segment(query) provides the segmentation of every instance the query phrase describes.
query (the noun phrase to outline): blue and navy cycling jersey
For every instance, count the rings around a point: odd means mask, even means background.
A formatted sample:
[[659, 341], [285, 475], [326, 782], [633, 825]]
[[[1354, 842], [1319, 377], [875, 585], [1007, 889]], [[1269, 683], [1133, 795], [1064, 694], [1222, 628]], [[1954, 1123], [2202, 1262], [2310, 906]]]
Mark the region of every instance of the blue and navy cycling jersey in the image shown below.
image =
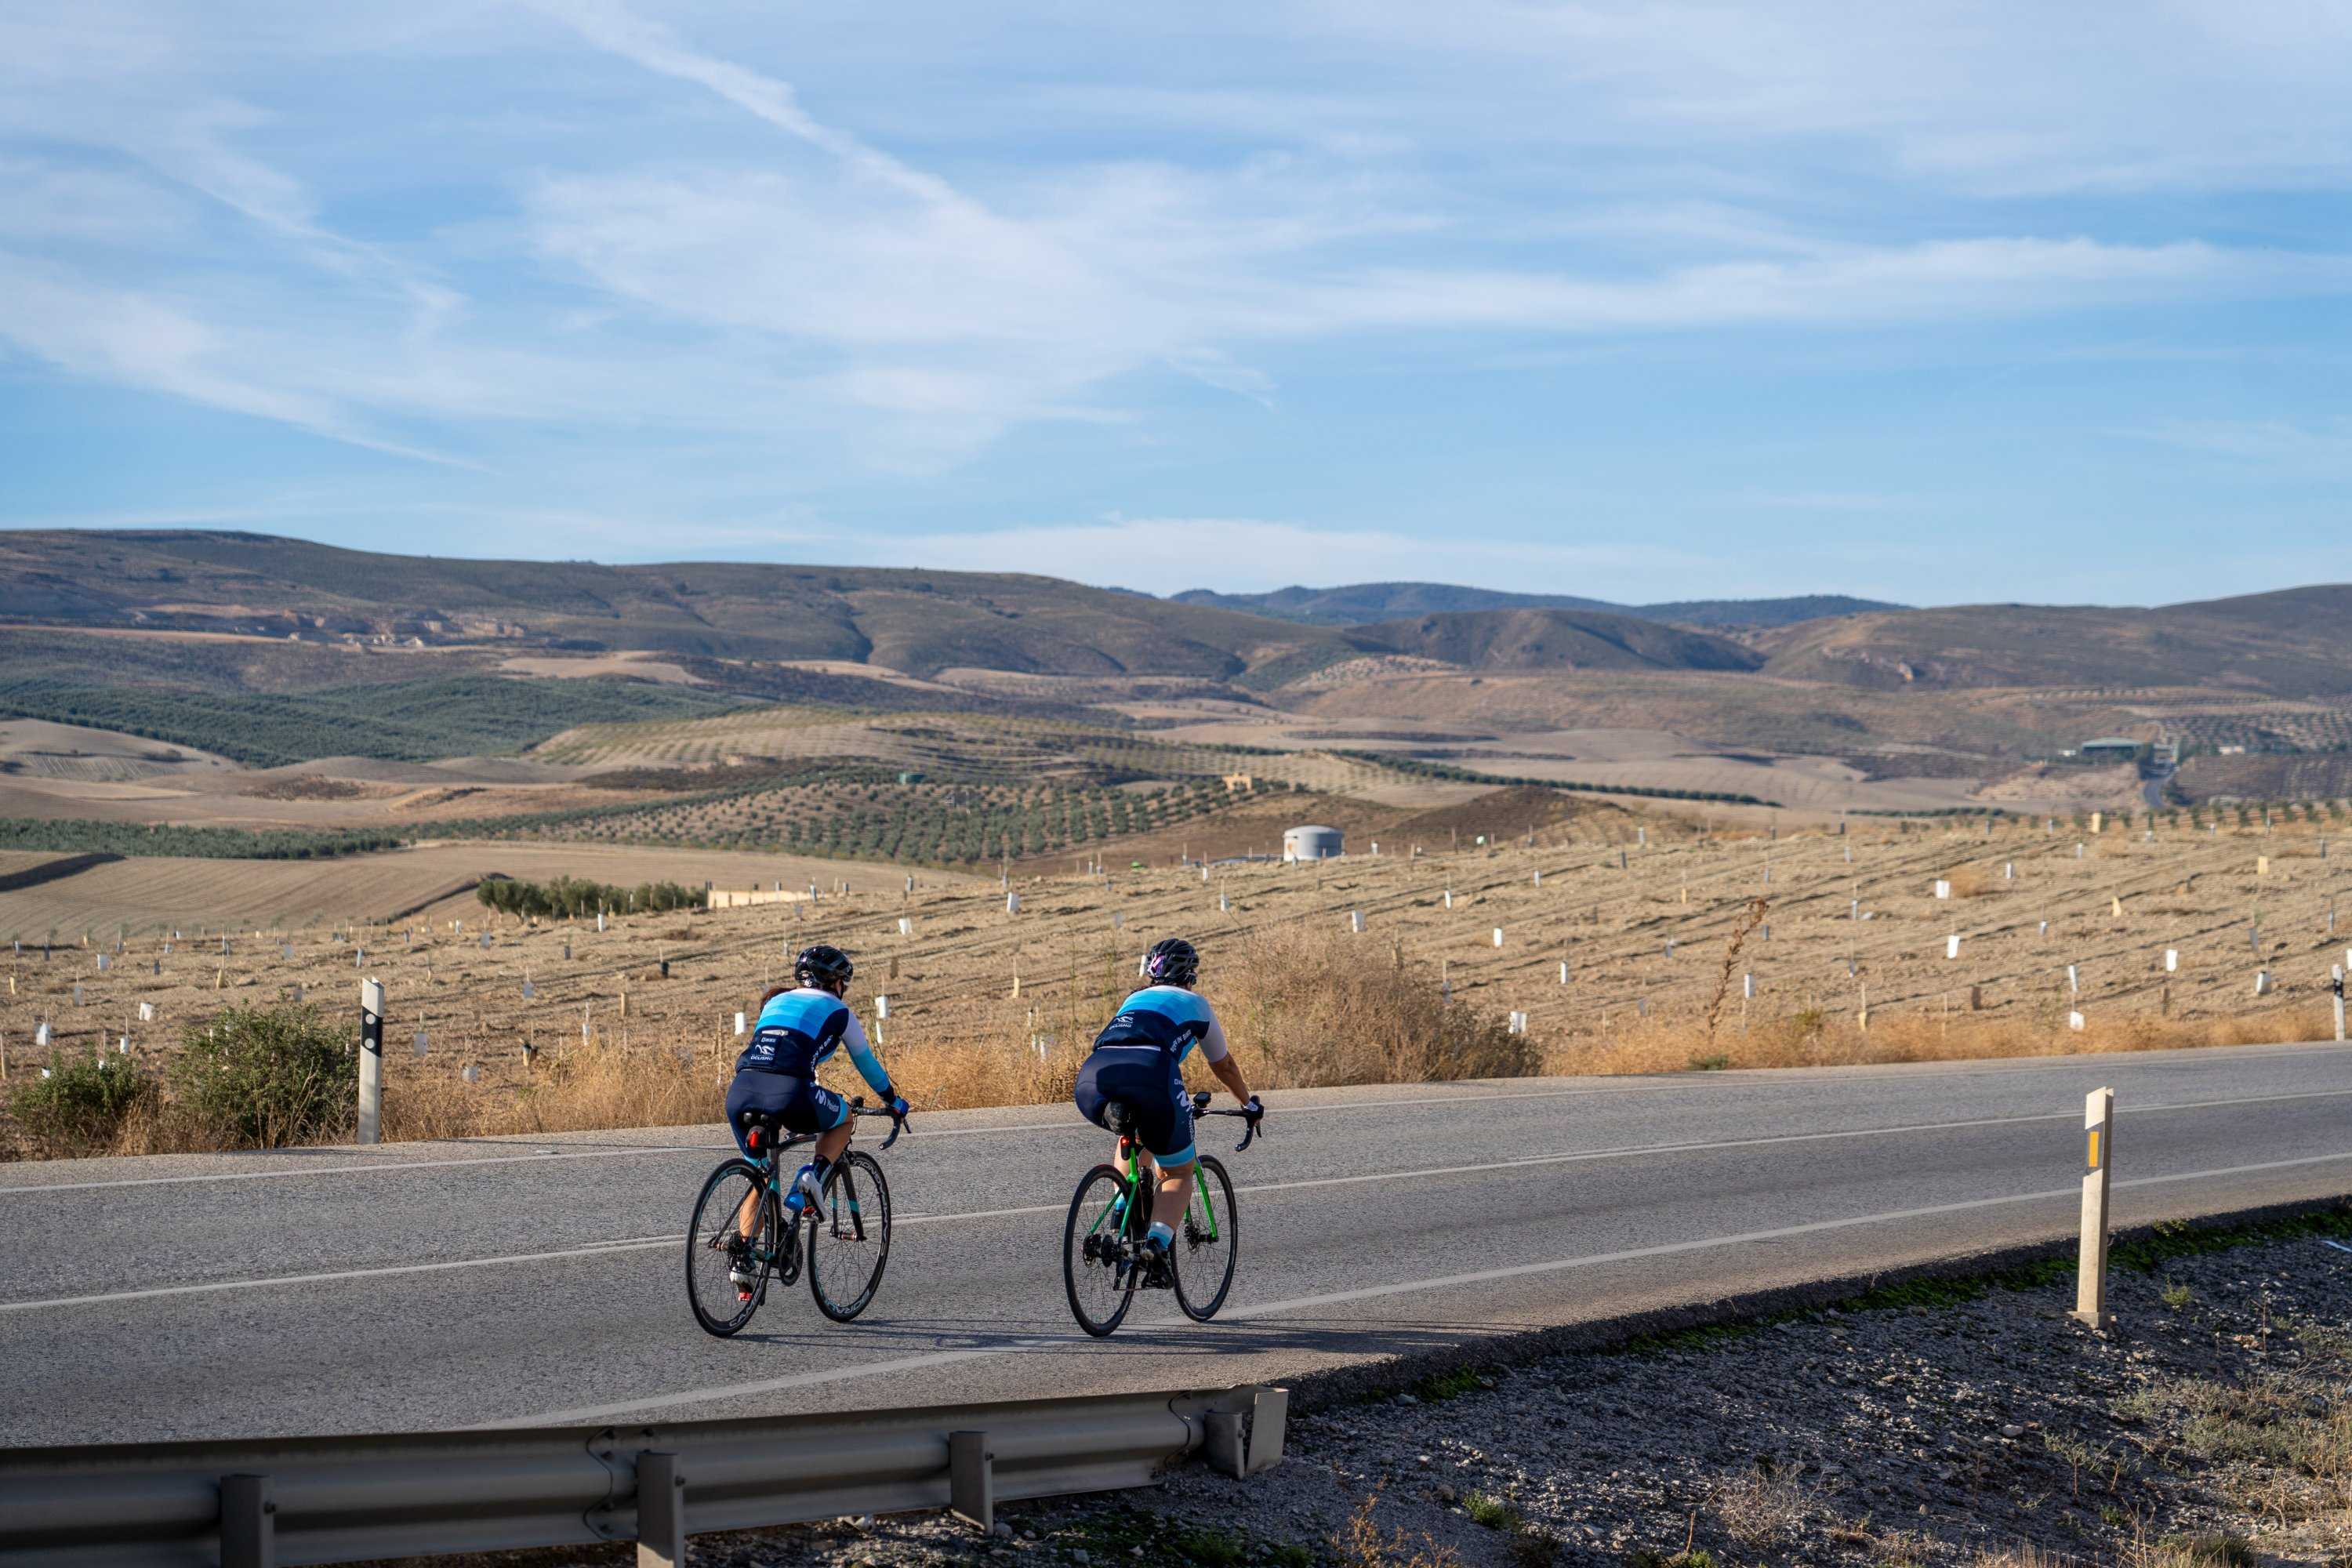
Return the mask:
[[1180, 986], [1158, 985], [1139, 990], [1129, 996], [1095, 1042], [1096, 1050], [1155, 1048], [1169, 1053], [1178, 1064], [1198, 1045], [1207, 1061], [1224, 1061], [1229, 1050], [1224, 1033], [1205, 998]]
[[822, 988], [803, 987], [778, 994], [763, 1005], [749, 1044], [738, 1058], [737, 1073], [760, 1072], [813, 1081], [818, 1068], [845, 1044], [858, 1073], [876, 1094], [887, 1098], [891, 1092], [890, 1079], [875, 1054], [855, 1014], [837, 997]]

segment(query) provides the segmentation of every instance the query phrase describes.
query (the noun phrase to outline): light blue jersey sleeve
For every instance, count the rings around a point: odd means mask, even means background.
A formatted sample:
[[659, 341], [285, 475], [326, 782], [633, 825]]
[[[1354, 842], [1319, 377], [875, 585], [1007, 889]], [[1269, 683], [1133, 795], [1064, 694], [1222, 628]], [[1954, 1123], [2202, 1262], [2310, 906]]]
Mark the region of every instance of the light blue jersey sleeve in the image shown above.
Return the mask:
[[877, 1095], [888, 1098], [892, 1092], [891, 1080], [873, 1049], [857, 1017], [853, 1012], [847, 1019], [842, 1037], [842, 1042], [848, 1051], [854, 1065], [869, 1088]]
[[1205, 1028], [1199, 1044], [1204, 1059], [1212, 1063], [1223, 1062], [1229, 1057], [1229, 1045], [1221, 1023], [1206, 1002], [1202, 1001], [1202, 1010], [1206, 1019]]

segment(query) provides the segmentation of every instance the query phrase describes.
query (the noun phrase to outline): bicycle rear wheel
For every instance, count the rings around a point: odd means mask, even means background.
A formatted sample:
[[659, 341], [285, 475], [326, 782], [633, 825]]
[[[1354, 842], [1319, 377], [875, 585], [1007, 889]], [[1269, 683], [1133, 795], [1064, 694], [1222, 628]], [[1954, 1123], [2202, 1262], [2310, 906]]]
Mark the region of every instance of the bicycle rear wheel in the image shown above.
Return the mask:
[[1127, 1201], [1127, 1180], [1113, 1167], [1105, 1163], [1090, 1170], [1078, 1183], [1066, 1222], [1064, 1268], [1066, 1295], [1076, 1321], [1092, 1337], [1106, 1337], [1114, 1331], [1129, 1310], [1139, 1280], [1129, 1258], [1129, 1243], [1141, 1233], [1141, 1215], [1132, 1213]]
[[[690, 1304], [699, 1326], [713, 1336], [730, 1337], [746, 1325], [764, 1299], [767, 1270], [777, 1243], [774, 1206], [769, 1200], [764, 1178], [757, 1167], [740, 1159], [721, 1163], [709, 1177], [698, 1200], [686, 1238], [686, 1274]], [[753, 1232], [748, 1239], [741, 1235], [739, 1216], [747, 1199], [756, 1206]], [[740, 1268], [755, 1282], [747, 1292], [730, 1277]]]
[[811, 1292], [821, 1312], [833, 1321], [846, 1322], [857, 1317], [874, 1299], [887, 1265], [890, 1242], [890, 1201], [887, 1183], [878, 1163], [864, 1152], [851, 1152], [835, 1163], [825, 1177], [823, 1205], [809, 1217], [806, 1259]]
[[1171, 1256], [1179, 1306], [1189, 1318], [1207, 1321], [1221, 1307], [1230, 1289], [1235, 1269], [1239, 1227], [1232, 1184], [1223, 1165], [1213, 1156], [1201, 1156], [1191, 1206], [1175, 1235]]

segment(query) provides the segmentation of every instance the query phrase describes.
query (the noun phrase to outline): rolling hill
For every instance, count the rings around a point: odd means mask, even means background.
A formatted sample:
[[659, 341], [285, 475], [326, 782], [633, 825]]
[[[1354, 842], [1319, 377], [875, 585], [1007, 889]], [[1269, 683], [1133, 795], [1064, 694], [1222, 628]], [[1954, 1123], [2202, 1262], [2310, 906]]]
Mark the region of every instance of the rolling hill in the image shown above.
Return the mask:
[[1512, 672], [1615, 669], [1750, 670], [1765, 662], [1762, 656], [1729, 639], [1627, 616], [1585, 611], [1523, 608], [1436, 614], [1350, 629], [1348, 639], [1360, 647], [1433, 659], [1476, 669]]
[[244, 532], [163, 531], [28, 531], [0, 534], [0, 617], [54, 626], [380, 638], [591, 650], [645, 650], [707, 658], [862, 661], [926, 677], [951, 666], [1052, 675], [1165, 675], [1222, 679], [1330, 637], [1319, 629], [1025, 574], [705, 563], [635, 565], [404, 557]]
[[1230, 595], [1193, 589], [1172, 595], [1174, 602], [1234, 610], [1307, 625], [1345, 626], [1399, 620], [1424, 615], [1514, 609], [1587, 611], [1656, 622], [1718, 626], [1772, 626], [1864, 611], [1901, 608], [1883, 602], [1831, 595], [1748, 600], [1700, 600], [1631, 605], [1577, 596], [1517, 593], [1431, 583], [1375, 583], [1321, 589], [1294, 586], [1262, 594]]
[[1754, 639], [1769, 654], [1766, 673], [1801, 680], [1870, 687], [2206, 688], [2222, 691], [2297, 698], [2352, 693], [2352, 587], [2319, 587], [2151, 609], [2000, 605], [1869, 613], [1795, 626]]

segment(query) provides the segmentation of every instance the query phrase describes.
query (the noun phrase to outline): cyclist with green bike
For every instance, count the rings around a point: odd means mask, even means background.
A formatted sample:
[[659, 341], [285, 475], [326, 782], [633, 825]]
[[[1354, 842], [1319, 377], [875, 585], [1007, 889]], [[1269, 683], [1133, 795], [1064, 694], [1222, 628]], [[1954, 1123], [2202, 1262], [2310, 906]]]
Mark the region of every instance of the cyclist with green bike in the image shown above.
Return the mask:
[[1192, 1103], [1183, 1089], [1181, 1063], [1195, 1047], [1253, 1122], [1264, 1111], [1229, 1051], [1224, 1032], [1207, 1001], [1195, 992], [1200, 956], [1191, 942], [1172, 937], [1155, 943], [1142, 958], [1139, 972], [1147, 984], [1129, 996], [1100, 1035], [1076, 1079], [1074, 1098], [1081, 1113], [1097, 1125], [1114, 1131], [1113, 1106], [1122, 1107], [1158, 1183], [1150, 1226], [1143, 1242], [1148, 1283], [1166, 1284], [1175, 1219], [1189, 1212], [1196, 1171]]

